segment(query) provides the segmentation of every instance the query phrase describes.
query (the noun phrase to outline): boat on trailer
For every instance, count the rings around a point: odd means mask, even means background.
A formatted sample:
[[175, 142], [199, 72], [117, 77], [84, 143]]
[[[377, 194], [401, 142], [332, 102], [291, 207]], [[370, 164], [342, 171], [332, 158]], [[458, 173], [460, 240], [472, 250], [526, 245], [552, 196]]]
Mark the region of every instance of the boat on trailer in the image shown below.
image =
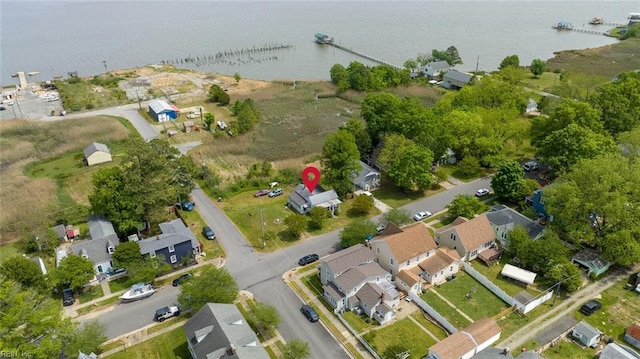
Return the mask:
[[124, 302], [128, 302], [135, 301], [149, 297], [155, 293], [156, 291], [152, 284], [138, 283], [133, 285], [130, 289], [120, 296], [120, 299]]
[[333, 38], [327, 35], [320, 33], [316, 33], [315, 36], [315, 42], [319, 43], [320, 44], [332, 44], [334, 40]]

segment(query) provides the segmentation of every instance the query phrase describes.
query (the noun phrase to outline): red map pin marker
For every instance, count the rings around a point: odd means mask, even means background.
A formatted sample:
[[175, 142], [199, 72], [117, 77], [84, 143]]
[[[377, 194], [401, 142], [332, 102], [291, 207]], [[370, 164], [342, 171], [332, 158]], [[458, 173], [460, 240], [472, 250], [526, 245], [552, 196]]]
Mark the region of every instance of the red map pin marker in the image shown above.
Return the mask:
[[302, 172], [302, 179], [309, 193], [312, 193], [319, 181], [321, 176], [319, 170], [314, 167], [310, 166], [305, 168]]

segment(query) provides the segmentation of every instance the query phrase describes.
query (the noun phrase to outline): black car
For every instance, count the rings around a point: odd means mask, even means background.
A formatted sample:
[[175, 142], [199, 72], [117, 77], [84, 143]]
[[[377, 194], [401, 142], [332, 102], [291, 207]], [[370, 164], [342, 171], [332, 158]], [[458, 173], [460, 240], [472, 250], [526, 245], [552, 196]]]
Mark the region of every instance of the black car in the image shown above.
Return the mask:
[[316, 322], [320, 319], [316, 311], [310, 306], [306, 304], [302, 306], [300, 310], [307, 319], [311, 322]]
[[173, 280], [172, 284], [173, 286], [177, 286], [181, 285], [184, 281], [189, 279], [193, 277], [194, 276], [190, 273], [185, 273]]
[[206, 239], [211, 240], [215, 239], [215, 234], [212, 229], [208, 226], [206, 226], [202, 228], [202, 233]]
[[319, 258], [320, 257], [316, 254], [309, 254], [299, 259], [298, 264], [301, 266], [303, 266], [314, 262], [318, 260]]
[[598, 310], [602, 308], [602, 305], [599, 301], [595, 300], [590, 300], [581, 307], [580, 310], [581, 313], [587, 316], [589, 316], [594, 313]]
[[74, 304], [75, 300], [72, 289], [68, 288], [67, 288], [63, 290], [63, 306], [67, 306], [72, 305]]

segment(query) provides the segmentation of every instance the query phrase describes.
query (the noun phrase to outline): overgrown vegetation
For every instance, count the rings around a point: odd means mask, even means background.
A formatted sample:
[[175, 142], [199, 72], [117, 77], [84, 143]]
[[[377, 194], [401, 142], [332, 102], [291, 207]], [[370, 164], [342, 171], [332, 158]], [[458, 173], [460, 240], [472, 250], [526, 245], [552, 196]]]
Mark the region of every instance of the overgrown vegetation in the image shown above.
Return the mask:
[[54, 81], [60, 94], [60, 98], [63, 104], [65, 109], [72, 111], [79, 111], [125, 104], [129, 102], [125, 92], [118, 87], [118, 82], [125, 79], [118, 76], [108, 74], [106, 75], [97, 75], [89, 80], [78, 77], [71, 77], [65, 80], [58, 80]]

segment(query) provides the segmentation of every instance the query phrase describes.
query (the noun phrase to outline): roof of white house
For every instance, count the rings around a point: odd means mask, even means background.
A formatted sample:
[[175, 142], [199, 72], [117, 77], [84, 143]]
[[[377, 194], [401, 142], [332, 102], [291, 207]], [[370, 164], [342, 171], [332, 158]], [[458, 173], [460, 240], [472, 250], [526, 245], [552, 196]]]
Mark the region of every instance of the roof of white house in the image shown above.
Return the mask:
[[199, 246], [199, 242], [191, 230], [185, 226], [181, 219], [175, 219], [171, 221], [165, 222], [159, 224], [162, 233], [159, 235], [144, 239], [138, 242], [140, 247], [141, 254], [149, 254], [158, 250], [190, 240], [192, 248], [196, 248]]
[[361, 183], [365, 181], [367, 177], [374, 176], [380, 176], [380, 172], [376, 170], [362, 161], [359, 161], [360, 166], [361, 164], [361, 168], [359, 171], [357, 175], [352, 182], [355, 184], [357, 184]]
[[451, 68], [453, 66], [449, 65], [446, 61], [433, 61], [435, 62], [431, 62], [427, 63], [427, 67], [428, 67], [437, 71], [438, 70], [442, 70]]
[[340, 274], [348, 269], [361, 264], [373, 262], [374, 258], [372, 251], [369, 248], [362, 244], [357, 244], [357, 245], [341, 250], [322, 259], [322, 262], [324, 262], [334, 274]]
[[472, 80], [473, 75], [472, 75], [454, 70], [449, 70], [443, 77], [443, 81], [455, 80], [464, 83], [468, 83]]
[[110, 151], [106, 144], [98, 143], [94, 142], [85, 148], [83, 151], [85, 158], [90, 156], [94, 153], [99, 151], [101, 152], [110, 153]]
[[582, 321], [577, 324], [573, 330], [573, 331], [582, 335], [589, 339], [595, 337], [602, 335], [600, 331], [589, 324], [583, 321]]
[[[636, 356], [632, 355], [630, 351], [627, 350], [623, 347], [615, 343], [609, 343], [602, 351], [600, 354], [599, 359], [636, 359], [640, 356]], [[629, 350], [633, 350], [630, 347]]]
[[506, 263], [501, 272], [501, 275], [506, 277], [511, 278], [524, 283], [531, 284], [533, 283], [537, 274], [520, 268], [514, 266]]
[[115, 230], [112, 223], [105, 217], [97, 215], [92, 215], [88, 217], [87, 222], [91, 239], [95, 240], [98, 239], [111, 236], [116, 234]]

